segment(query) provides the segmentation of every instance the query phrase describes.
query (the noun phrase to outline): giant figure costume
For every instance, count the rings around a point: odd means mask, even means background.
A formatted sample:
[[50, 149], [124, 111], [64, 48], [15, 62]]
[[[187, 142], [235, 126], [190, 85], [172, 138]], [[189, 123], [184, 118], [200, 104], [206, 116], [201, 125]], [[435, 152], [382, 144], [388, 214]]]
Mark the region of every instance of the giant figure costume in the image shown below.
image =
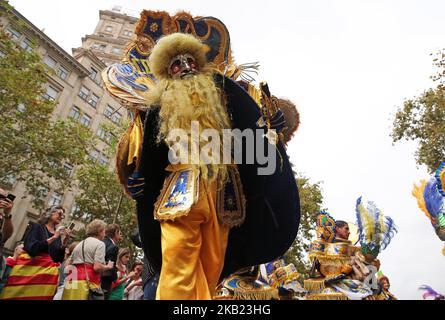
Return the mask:
[[[171, 18], [167, 13], [143, 11], [137, 30], [138, 42], [129, 48], [127, 61], [106, 69], [103, 74], [107, 89], [113, 94], [134, 108], [134, 121], [119, 145], [117, 161], [119, 174], [128, 191], [137, 201], [137, 212], [140, 235], [146, 257], [155, 270], [161, 273], [157, 295], [158, 299], [210, 299], [220, 276], [228, 275], [242, 268], [268, 262], [284, 254], [292, 244], [297, 234], [300, 214], [298, 191], [294, 175], [282, 141], [273, 139], [271, 123], [283, 116], [266, 115], [261, 109], [256, 90], [249, 83], [242, 87], [232, 79], [240, 75], [241, 68], [233, 64], [230, 53], [230, 39], [226, 28], [219, 20], [212, 18], [194, 18], [183, 12]], [[210, 71], [209, 62], [219, 67], [212, 75], [212, 85], [220, 95], [224, 112], [204, 115], [210, 123], [218, 114], [222, 119], [215, 121], [229, 124], [229, 128], [243, 130], [247, 129], [261, 130], [261, 135], [254, 135], [254, 151], [262, 144], [268, 153], [273, 151], [276, 170], [270, 175], [259, 175], [259, 169], [266, 166], [255, 157], [253, 163], [234, 164], [225, 166], [173, 164], [169, 160], [169, 146], [162, 132], [169, 121], [167, 110], [168, 99], [164, 97], [168, 87], [173, 94], [174, 81], [163, 87], [163, 81], [172, 77], [176, 66], [179, 71], [196, 71], [197, 76], [205, 69]], [[198, 108], [203, 95], [198, 94], [191, 97]], [[150, 62], [150, 70], [145, 67], [147, 58]], [[182, 82], [182, 75], [176, 80]], [[178, 103], [177, 108], [183, 107]]]

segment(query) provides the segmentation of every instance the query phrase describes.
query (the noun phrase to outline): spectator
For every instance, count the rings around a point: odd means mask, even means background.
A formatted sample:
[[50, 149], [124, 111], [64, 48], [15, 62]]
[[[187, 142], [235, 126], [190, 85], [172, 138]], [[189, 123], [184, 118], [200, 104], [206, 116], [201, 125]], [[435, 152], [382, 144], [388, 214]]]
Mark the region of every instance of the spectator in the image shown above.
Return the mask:
[[121, 231], [119, 225], [115, 224], [111, 224], [106, 227], [106, 237], [104, 241], [106, 249], [105, 261], [112, 261], [114, 264], [114, 268], [102, 274], [101, 285], [105, 295], [105, 299], [108, 300], [111, 289], [112, 283], [117, 280], [117, 268], [116, 268], [119, 249], [117, 245], [121, 240]]
[[18, 258], [23, 252], [23, 243], [19, 243], [21, 244], [17, 245], [14, 251], [14, 255], [12, 257], [8, 257], [6, 260], [6, 267], [0, 282], [0, 295], [3, 290], [3, 289], [6, 284], [12, 269], [16, 262]]
[[133, 271], [134, 275], [131, 279], [130, 279], [126, 287], [124, 292], [124, 296], [125, 300], [143, 300], [144, 296], [143, 286], [143, 282], [141, 276], [143, 268], [143, 263], [140, 261], [136, 261], [133, 265], [131, 270], [130, 271], [130, 275]]
[[105, 244], [103, 240], [105, 236], [105, 230], [106, 224], [100, 220], [94, 220], [87, 226], [86, 231], [87, 238], [78, 244], [74, 249], [70, 259], [72, 263], [69, 268], [70, 270], [65, 280], [65, 286], [61, 300], [87, 300], [89, 296], [89, 289], [99, 289], [101, 285], [101, 273], [112, 269], [114, 264], [111, 260], [105, 265]]
[[[159, 274], [156, 272], [154, 270], [144, 255], [143, 262], [143, 268], [141, 274], [142, 284], [144, 296], [144, 300], [155, 300], [158, 281], [159, 281]], [[134, 245], [142, 250], [142, 244], [138, 228], [135, 228], [131, 234], [130, 238]]]
[[131, 256], [131, 252], [129, 248], [124, 248], [119, 250], [117, 261], [117, 281], [113, 282], [111, 292], [109, 296], [109, 300], [123, 300], [124, 296], [124, 292], [126, 283], [129, 279], [133, 278], [136, 272], [132, 272], [127, 275], [127, 265], [129, 261]]
[[144, 257], [144, 262], [142, 274], [143, 287], [144, 295], [144, 300], [155, 300], [156, 296], [157, 286], [159, 279], [159, 275], [152, 267], [149, 263], [147, 259]]
[[72, 243], [65, 250], [65, 256], [64, 260], [60, 266], [59, 271], [59, 277], [58, 288], [53, 300], [61, 300], [63, 293], [65, 282], [66, 276], [70, 269], [69, 265], [70, 266], [72, 265], [71, 256], [75, 248], [79, 243], [80, 242], [76, 241]]
[[63, 261], [66, 243], [71, 231], [60, 225], [64, 217], [64, 208], [60, 206], [52, 206], [46, 210], [37, 224], [33, 224], [29, 231], [24, 238], [24, 252], [18, 257], [9, 277], [1, 297], [3, 299], [27, 300], [29, 299], [52, 300], [55, 294], [57, 287], [59, 272], [59, 264]]
[[2, 278], [4, 273], [6, 269], [6, 261], [3, 255], [3, 247], [5, 243], [12, 235], [14, 230], [13, 228], [11, 212], [13, 207], [13, 202], [14, 196], [9, 194], [3, 189], [0, 188], [0, 279]]

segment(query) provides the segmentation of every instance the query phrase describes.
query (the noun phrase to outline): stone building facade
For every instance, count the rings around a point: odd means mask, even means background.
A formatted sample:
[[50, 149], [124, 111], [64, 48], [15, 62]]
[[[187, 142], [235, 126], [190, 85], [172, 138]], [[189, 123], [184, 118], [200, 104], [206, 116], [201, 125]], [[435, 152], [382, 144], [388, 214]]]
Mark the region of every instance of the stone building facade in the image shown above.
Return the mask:
[[[66, 52], [43, 32], [17, 11], [13, 12], [15, 19], [9, 19], [3, 14], [0, 18], [0, 28], [4, 29], [24, 50], [36, 50], [41, 54], [44, 63], [54, 70], [53, 74], [49, 75], [46, 87], [46, 97], [57, 102], [53, 117], [64, 119], [70, 117], [75, 119], [85, 126], [91, 129], [102, 141], [90, 152], [90, 158], [99, 163], [113, 165], [113, 159], [107, 159], [102, 152], [106, 146], [110, 134], [101, 127], [106, 121], [119, 125], [126, 117], [126, 111], [120, 106], [119, 102], [110, 96], [102, 86], [101, 71], [108, 65], [119, 60], [122, 55], [127, 43], [131, 40], [136, 23], [138, 19], [121, 13], [117, 10], [99, 12], [99, 21], [93, 34], [82, 37], [82, 47], [73, 49], [73, 56]], [[35, 221], [40, 214], [32, 206], [32, 197], [26, 195], [24, 183], [12, 180], [10, 185], [4, 187], [17, 196], [12, 213], [15, 230], [13, 235], [6, 244], [5, 249], [10, 252], [22, 238], [29, 221]], [[63, 194], [56, 193], [49, 185], [45, 201], [48, 206], [60, 204], [66, 208], [66, 221], [70, 220], [71, 213], [76, 209], [75, 200], [75, 191], [68, 191]], [[16, 26], [15, 18], [28, 26], [27, 30], [22, 30]], [[66, 170], [75, 171], [71, 164], [64, 163]], [[31, 47], [32, 38], [38, 42], [36, 47]]]

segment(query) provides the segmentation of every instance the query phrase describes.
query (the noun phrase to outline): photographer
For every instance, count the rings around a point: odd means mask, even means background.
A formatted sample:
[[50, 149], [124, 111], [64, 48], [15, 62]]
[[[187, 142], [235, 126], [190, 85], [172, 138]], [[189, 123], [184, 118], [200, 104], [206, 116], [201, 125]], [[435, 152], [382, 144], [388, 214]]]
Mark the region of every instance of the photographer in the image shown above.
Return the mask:
[[28, 300], [26, 299], [52, 300], [57, 288], [59, 273], [59, 265], [64, 259], [66, 244], [71, 232], [70, 229], [60, 225], [64, 217], [65, 209], [60, 206], [52, 206], [45, 211], [37, 224], [33, 224], [31, 228], [24, 238], [24, 252], [19, 256], [0, 298], [5, 299]]
[[11, 194], [8, 194], [5, 190], [0, 188], [0, 278], [2, 277], [6, 267], [6, 262], [3, 256], [3, 247], [5, 243], [12, 235], [14, 230], [13, 228], [11, 212], [13, 207], [13, 203], [15, 196]]

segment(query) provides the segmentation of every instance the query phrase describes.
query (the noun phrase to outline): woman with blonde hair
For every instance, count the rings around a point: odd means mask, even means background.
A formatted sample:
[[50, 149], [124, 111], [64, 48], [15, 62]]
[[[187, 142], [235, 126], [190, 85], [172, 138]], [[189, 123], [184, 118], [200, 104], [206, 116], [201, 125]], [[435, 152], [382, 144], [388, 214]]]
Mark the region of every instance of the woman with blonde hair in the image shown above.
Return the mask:
[[69, 267], [69, 272], [65, 280], [65, 286], [61, 300], [88, 300], [90, 296], [90, 289], [96, 292], [100, 292], [100, 277], [102, 272], [113, 269], [114, 263], [110, 261], [105, 265], [105, 245], [103, 241], [105, 234], [105, 230], [106, 224], [101, 220], [96, 219], [87, 225], [86, 230], [87, 238], [79, 243], [74, 249], [70, 259], [71, 263]]
[[129, 248], [121, 248], [119, 251], [117, 261], [118, 277], [116, 281], [112, 285], [112, 289], [108, 300], [123, 300], [124, 296], [124, 292], [127, 281], [135, 276], [135, 272], [133, 271], [127, 274], [127, 266], [131, 257], [131, 252]]
[[15, 300], [52, 300], [56, 292], [59, 275], [59, 266], [64, 258], [66, 243], [70, 234], [70, 230], [62, 226], [59, 226], [64, 218], [65, 209], [60, 206], [53, 206], [45, 210], [38, 223], [33, 224], [26, 233], [24, 239], [24, 252], [18, 257], [9, 277], [6, 285], [1, 295], [1, 299]]

